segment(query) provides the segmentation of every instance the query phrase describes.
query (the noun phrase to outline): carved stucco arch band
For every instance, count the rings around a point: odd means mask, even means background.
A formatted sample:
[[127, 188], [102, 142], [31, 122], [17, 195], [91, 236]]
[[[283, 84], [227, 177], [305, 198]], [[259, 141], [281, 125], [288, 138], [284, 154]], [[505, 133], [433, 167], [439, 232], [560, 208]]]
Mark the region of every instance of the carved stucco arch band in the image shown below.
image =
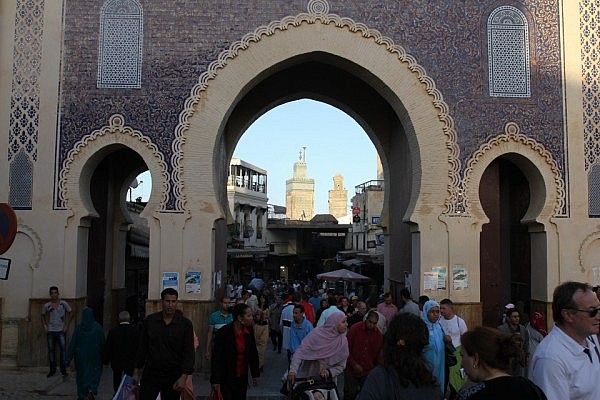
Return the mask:
[[17, 232], [23, 234], [28, 237], [31, 241], [33, 245], [33, 254], [29, 266], [33, 270], [38, 269], [40, 265], [41, 260], [43, 253], [43, 247], [42, 242], [39, 236], [36, 231], [27, 225], [20, 223], [17, 226]]
[[466, 213], [483, 213], [479, 199], [479, 186], [480, 180], [485, 170], [492, 161], [505, 154], [515, 153], [527, 158], [540, 172], [544, 181], [546, 192], [546, 197], [538, 218], [546, 220], [558, 214], [563, 207], [564, 197], [564, 182], [557, 164], [550, 153], [544, 146], [533, 139], [521, 133], [519, 127], [516, 123], [510, 122], [505, 125], [505, 132], [493, 138], [477, 150], [469, 160], [466, 165], [463, 191], [465, 195], [467, 208]]
[[596, 231], [598, 232], [594, 232], [587, 236], [581, 244], [578, 252], [578, 256], [580, 268], [581, 272], [586, 272], [586, 270], [584, 264], [584, 258], [585, 252], [591, 244], [592, 243], [597, 240], [600, 240], [600, 232]]
[[182, 148], [185, 141], [185, 134], [190, 126], [190, 120], [193, 115], [202, 95], [209, 88], [209, 81], [215, 79], [221, 69], [225, 67], [242, 52], [263, 39], [274, 35], [279, 31], [291, 30], [302, 25], [322, 24], [327, 26], [332, 25], [337, 28], [360, 34], [364, 40], [383, 47], [397, 58], [399, 63], [405, 64], [423, 86], [430, 97], [433, 105], [438, 110], [438, 117], [443, 125], [443, 129], [446, 139], [446, 147], [449, 151], [448, 160], [450, 164], [448, 188], [448, 198], [446, 202], [446, 212], [454, 214], [459, 200], [458, 191], [460, 183], [460, 169], [459, 150], [454, 122], [449, 113], [449, 108], [432, 78], [428, 76], [424, 68], [418, 64], [415, 58], [407, 53], [404, 48], [394, 43], [392, 39], [383, 35], [378, 31], [370, 28], [349, 18], [341, 17], [335, 14], [329, 14], [329, 4], [323, 0], [311, 0], [308, 5], [309, 12], [287, 17], [258, 28], [232, 44], [228, 49], [221, 52], [217, 59], [210, 63], [206, 71], [201, 74], [198, 82], [192, 89], [179, 116], [179, 122], [175, 130], [175, 135], [172, 145], [173, 154], [171, 158], [172, 164], [172, 181], [175, 198], [175, 210], [181, 211], [185, 209], [185, 200], [183, 190], [183, 153]]
[[91, 210], [82, 197], [80, 191], [80, 179], [84, 171], [87, 162], [99, 151], [110, 145], [121, 144], [138, 153], [143, 159], [150, 171], [152, 178], [152, 190], [150, 199], [145, 209], [149, 211], [164, 211], [169, 190], [169, 183], [166, 163], [162, 154], [153, 142], [139, 131], [125, 125], [125, 118], [119, 114], [114, 114], [109, 119], [109, 124], [82, 138], [69, 152], [63, 164], [60, 175], [59, 186], [59, 197], [66, 208], [86, 214]]

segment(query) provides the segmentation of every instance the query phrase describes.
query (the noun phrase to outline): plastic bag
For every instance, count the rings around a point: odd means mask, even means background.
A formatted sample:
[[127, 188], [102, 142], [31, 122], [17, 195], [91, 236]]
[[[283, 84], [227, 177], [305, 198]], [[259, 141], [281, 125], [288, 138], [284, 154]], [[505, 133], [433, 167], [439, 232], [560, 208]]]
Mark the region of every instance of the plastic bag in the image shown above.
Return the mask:
[[112, 400], [139, 400], [140, 396], [139, 395], [139, 387], [131, 376], [124, 375], [118, 388]]

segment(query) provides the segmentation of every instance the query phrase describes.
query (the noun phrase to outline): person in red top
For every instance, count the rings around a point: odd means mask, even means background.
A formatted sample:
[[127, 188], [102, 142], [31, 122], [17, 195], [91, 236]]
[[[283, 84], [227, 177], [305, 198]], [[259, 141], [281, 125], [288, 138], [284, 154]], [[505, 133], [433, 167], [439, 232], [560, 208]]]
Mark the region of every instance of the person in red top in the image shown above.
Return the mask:
[[349, 356], [347, 361], [345, 373], [344, 396], [344, 400], [354, 400], [360, 391], [365, 380], [371, 370], [377, 365], [383, 364], [382, 354], [381, 353], [383, 346], [383, 336], [377, 327], [379, 316], [376, 311], [372, 310], [367, 313], [366, 319], [353, 325], [347, 335], [349, 350]]
[[224, 400], [245, 400], [248, 384], [248, 368], [253, 378], [251, 383], [256, 386], [259, 373], [259, 365], [257, 348], [252, 327], [253, 319], [251, 308], [245, 304], [236, 304], [232, 310], [233, 322], [225, 326], [218, 331], [216, 336], [212, 354], [211, 374], [210, 381], [212, 385], [212, 391], [221, 392]]
[[301, 300], [299, 304], [303, 306], [306, 319], [313, 325], [314, 325], [316, 320], [315, 318], [315, 314], [313, 306], [309, 303], [307, 294], [303, 294]]

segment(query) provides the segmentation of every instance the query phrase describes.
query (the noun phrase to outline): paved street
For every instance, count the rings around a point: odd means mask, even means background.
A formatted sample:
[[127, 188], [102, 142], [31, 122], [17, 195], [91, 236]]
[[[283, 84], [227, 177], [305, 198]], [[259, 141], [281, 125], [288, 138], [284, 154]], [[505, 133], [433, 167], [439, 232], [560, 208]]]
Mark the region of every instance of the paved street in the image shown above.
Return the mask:
[[[38, 399], [42, 400], [75, 399], [76, 395], [75, 373], [72, 373], [64, 382], [60, 374], [50, 378], [46, 378], [47, 368], [20, 368], [0, 367], [0, 400], [15, 400]], [[265, 372], [259, 380], [259, 387], [249, 389], [248, 399], [266, 399], [283, 398], [279, 394], [281, 383], [281, 377], [287, 365], [287, 361], [285, 356], [272, 351], [270, 343], [266, 358]], [[112, 370], [105, 366], [102, 378], [98, 398], [100, 400], [112, 400]], [[203, 399], [207, 397], [210, 387], [207, 374], [197, 372], [194, 376], [194, 391], [198, 399]]]

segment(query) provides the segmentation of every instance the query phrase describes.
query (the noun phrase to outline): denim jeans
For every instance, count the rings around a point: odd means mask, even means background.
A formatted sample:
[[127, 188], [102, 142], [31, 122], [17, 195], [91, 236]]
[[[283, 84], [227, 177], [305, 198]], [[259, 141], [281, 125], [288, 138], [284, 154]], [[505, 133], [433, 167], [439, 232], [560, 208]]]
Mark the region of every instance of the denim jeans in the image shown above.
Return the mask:
[[56, 371], [56, 345], [58, 345], [60, 352], [60, 370], [62, 374], [66, 374], [66, 338], [64, 332], [47, 332], [47, 342], [49, 358], [50, 370], [52, 372]]

